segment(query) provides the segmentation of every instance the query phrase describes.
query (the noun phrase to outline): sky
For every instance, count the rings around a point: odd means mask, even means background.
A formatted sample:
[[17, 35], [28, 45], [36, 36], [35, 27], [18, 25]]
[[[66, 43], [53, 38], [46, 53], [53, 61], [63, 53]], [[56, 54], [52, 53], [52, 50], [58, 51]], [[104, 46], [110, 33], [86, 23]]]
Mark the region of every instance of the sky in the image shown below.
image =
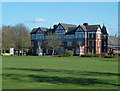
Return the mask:
[[13, 26], [16, 24], [22, 23], [26, 25], [30, 30], [31, 32], [32, 28], [39, 27], [46, 27], [50, 28], [51, 27], [55, 24], [62, 23], [74, 24], [78, 25], [82, 25], [83, 23], [87, 23], [91, 25], [91, 24], [95, 25], [96, 24], [100, 24], [102, 28], [103, 24], [108, 28], [108, 32], [111, 36], [112, 35], [118, 34], [118, 3], [116, 2], [3, 2], [2, 5], [2, 24], [5, 25], [9, 25]]

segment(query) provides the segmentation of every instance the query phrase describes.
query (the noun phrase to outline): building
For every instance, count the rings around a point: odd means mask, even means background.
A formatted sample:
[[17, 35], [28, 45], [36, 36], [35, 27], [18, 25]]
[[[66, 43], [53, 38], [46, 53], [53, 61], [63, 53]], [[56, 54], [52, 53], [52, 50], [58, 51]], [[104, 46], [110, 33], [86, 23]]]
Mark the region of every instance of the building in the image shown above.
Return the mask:
[[120, 55], [120, 46], [119, 37], [113, 36], [108, 36], [108, 54], [111, 55]]
[[71, 24], [60, 23], [58, 24], [53, 26], [53, 28], [47, 28], [43, 27], [33, 28], [33, 29], [30, 34], [31, 34], [32, 51], [32, 54], [37, 55], [43, 55], [43, 51], [44, 53], [49, 55], [50, 54], [50, 50], [44, 48], [43, 44], [43, 40], [47, 38], [47, 34], [50, 33], [54, 33], [58, 35], [58, 36], [64, 40], [64, 46], [62, 50], [61, 48], [61, 52], [63, 52], [68, 50], [72, 50], [74, 53], [74, 55], [80, 55], [89, 53], [96, 54], [103, 54], [107, 53], [108, 43], [108, 35], [106, 27], [103, 25], [102, 29], [100, 25], [90, 25], [87, 23], [82, 24], [84, 25], [77, 25], [79, 26]]

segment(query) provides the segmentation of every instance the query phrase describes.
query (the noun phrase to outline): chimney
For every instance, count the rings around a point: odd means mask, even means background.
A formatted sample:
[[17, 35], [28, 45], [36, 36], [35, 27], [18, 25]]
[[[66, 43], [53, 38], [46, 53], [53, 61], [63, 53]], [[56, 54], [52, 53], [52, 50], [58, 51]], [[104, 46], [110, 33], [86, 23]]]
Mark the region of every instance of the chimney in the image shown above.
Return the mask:
[[54, 25], [53, 28], [56, 29], [57, 27], [57, 25]]
[[87, 23], [82, 24], [85, 26], [86, 26], [89, 24]]

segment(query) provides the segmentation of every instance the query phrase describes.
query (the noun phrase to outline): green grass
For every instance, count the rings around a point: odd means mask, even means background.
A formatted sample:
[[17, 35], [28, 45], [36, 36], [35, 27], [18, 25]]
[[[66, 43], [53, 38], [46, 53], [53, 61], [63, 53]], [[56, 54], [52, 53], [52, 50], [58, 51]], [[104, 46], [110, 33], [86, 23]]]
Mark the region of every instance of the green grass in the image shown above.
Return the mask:
[[92, 58], [72, 57], [60, 57], [42, 56], [44, 57], [36, 56], [25, 56], [21, 57], [17, 56], [6, 56], [8, 57], [3, 57], [3, 82], [3, 89], [109, 89], [117, 89], [119, 84], [118, 83], [118, 73], [118, 63], [117, 58]]

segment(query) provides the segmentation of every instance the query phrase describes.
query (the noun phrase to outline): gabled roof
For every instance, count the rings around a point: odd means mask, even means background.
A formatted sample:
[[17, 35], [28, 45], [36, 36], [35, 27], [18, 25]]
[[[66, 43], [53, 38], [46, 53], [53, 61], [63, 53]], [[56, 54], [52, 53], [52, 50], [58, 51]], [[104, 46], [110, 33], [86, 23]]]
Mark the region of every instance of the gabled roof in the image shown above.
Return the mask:
[[33, 28], [33, 30], [29, 33], [31, 34], [35, 34], [37, 32], [38, 28]]
[[87, 25], [89, 24], [85, 25], [80, 25], [78, 26], [73, 24], [59, 23], [58, 25], [54, 25], [53, 28], [49, 28], [43, 27], [33, 28], [33, 29], [30, 34], [34, 34], [40, 29], [44, 32], [42, 33], [47, 33], [45, 34], [50, 33], [54, 33], [57, 27], [60, 25], [66, 30], [68, 31], [64, 34], [74, 34], [78, 27], [79, 28], [80, 27], [81, 28], [85, 31], [90, 32], [97, 32], [97, 29], [100, 28], [102, 33], [104, 34], [108, 34], [107, 31], [106, 27], [104, 25], [101, 30], [101, 26], [99, 25]]
[[76, 29], [76, 31], [79, 27], [83, 29], [83, 31], [87, 31], [86, 27], [83, 25], [79, 25]]
[[120, 39], [118, 37], [112, 36], [108, 36], [108, 45], [113, 45], [117, 46], [120, 45], [119, 42]]
[[65, 34], [74, 34], [77, 27], [69, 27], [67, 33]]
[[48, 28], [44, 27], [40, 27], [41, 30], [43, 31], [47, 31]]
[[102, 32], [103, 34], [107, 34], [108, 35], [106, 27], [103, 25], [101, 33]]
[[95, 33], [100, 26], [101, 29], [100, 25], [87, 25], [85, 26], [88, 32], [89, 31], [95, 31]]
[[71, 27], [77, 27], [77, 25], [70, 24], [62, 23], [58, 23], [60, 24], [66, 29], [70, 28]]
[[36, 28], [33, 28], [33, 29], [30, 34], [33, 34], [38, 33], [36, 32], [40, 29], [44, 32], [48, 30], [48, 28], [44, 27], [40, 27]]

